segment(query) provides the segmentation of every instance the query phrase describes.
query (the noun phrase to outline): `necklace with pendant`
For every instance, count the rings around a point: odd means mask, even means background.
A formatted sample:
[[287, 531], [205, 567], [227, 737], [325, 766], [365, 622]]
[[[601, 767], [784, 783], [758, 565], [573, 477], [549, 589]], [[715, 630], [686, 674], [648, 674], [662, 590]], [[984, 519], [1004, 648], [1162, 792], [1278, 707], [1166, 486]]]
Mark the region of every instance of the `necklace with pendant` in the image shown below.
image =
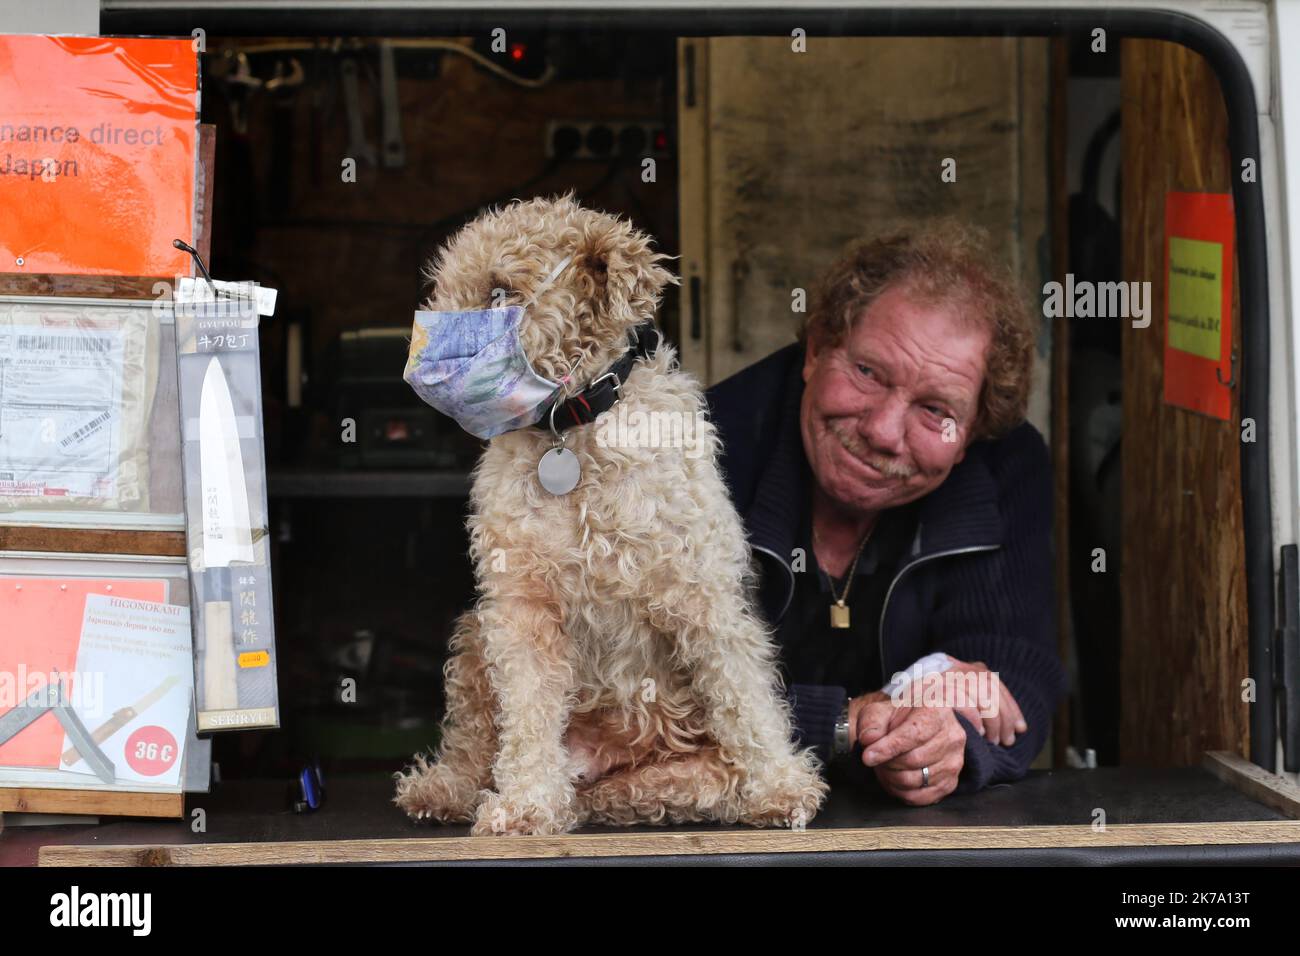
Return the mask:
[[[833, 602], [830, 607], [830, 626], [835, 629], [848, 629], [851, 625], [850, 610], [846, 603], [853, 582], [857, 564], [863, 551], [875, 528], [874, 524], [864, 537], [848, 570], [843, 592], [836, 598], [834, 580], [821, 566], [819, 561], [816, 562], [819, 570], [825, 575], [832, 594]], [[813, 531], [814, 545], [820, 544], [814, 522]]]

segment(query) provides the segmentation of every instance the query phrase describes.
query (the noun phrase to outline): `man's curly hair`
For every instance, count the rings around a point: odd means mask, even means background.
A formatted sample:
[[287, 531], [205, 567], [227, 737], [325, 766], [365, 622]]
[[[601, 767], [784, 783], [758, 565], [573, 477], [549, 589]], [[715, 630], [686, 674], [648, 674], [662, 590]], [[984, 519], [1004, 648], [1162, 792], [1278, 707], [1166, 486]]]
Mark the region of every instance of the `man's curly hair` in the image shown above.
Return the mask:
[[999, 437], [1025, 419], [1036, 335], [1035, 323], [1017, 281], [1008, 268], [989, 252], [993, 242], [986, 230], [951, 219], [941, 219], [914, 230], [885, 235], [853, 244], [822, 276], [813, 295], [813, 304], [797, 336], [806, 347], [810, 340], [819, 348], [839, 346], [868, 307], [889, 287], [900, 286], [918, 303], [957, 305], [959, 313], [973, 324], [990, 329], [991, 338], [972, 439]]

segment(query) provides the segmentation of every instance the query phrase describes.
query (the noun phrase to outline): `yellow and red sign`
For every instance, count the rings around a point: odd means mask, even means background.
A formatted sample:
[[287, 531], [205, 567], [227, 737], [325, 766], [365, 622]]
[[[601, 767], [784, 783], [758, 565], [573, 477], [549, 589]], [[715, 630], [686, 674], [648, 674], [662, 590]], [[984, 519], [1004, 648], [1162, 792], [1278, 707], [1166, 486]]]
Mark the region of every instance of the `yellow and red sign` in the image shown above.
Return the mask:
[[1231, 355], [1234, 242], [1234, 214], [1231, 194], [1169, 192], [1166, 197], [1165, 237], [1166, 327], [1164, 362], [1164, 402], [1227, 421], [1231, 413], [1231, 383], [1236, 370]]
[[171, 276], [191, 274], [187, 255], [171, 246], [174, 238], [193, 242], [199, 63], [191, 40], [38, 36], [0, 36], [0, 272]]

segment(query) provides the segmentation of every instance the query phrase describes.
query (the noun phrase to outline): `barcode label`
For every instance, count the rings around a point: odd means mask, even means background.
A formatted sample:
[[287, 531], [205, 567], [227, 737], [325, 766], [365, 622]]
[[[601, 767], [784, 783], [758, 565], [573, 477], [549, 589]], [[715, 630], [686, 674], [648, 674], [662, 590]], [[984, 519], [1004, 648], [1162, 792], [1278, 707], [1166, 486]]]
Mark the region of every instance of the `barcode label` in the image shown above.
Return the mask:
[[65, 438], [60, 443], [61, 447], [66, 447], [71, 443], [75, 441], [79, 441], [91, 432], [97, 429], [111, 418], [111, 412], [105, 412], [95, 418]]
[[18, 348], [23, 349], [31, 349], [46, 350], [54, 349], [74, 351], [103, 353], [108, 351], [109, 343], [103, 339], [89, 337], [48, 335], [18, 335]]

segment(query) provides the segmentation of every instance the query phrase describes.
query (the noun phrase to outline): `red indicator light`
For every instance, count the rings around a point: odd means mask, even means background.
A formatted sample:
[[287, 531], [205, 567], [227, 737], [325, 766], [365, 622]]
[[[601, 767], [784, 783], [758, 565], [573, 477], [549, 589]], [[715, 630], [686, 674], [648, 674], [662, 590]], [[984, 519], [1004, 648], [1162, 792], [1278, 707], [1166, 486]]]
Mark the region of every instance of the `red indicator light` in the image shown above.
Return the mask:
[[523, 44], [513, 44], [511, 48], [510, 55], [513, 60], [518, 61], [523, 60], [526, 55], [526, 46]]

